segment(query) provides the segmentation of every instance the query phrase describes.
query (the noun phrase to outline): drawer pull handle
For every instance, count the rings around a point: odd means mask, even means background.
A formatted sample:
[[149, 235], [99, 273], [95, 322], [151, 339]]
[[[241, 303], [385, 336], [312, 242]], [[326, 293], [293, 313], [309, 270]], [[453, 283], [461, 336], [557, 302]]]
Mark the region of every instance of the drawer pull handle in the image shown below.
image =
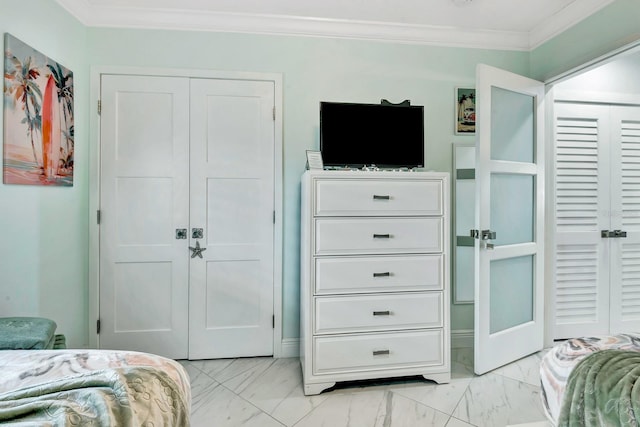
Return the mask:
[[374, 350], [373, 352], [373, 356], [388, 355], [390, 354], [390, 350]]
[[375, 278], [380, 277], [390, 277], [391, 275], [391, 273], [389, 272], [382, 272], [380, 273], [373, 273], [373, 277]]
[[391, 235], [389, 234], [373, 234], [373, 238], [382, 238], [387, 239], [391, 238]]
[[373, 315], [376, 316], [389, 316], [391, 314], [389, 310], [384, 310], [386, 311], [373, 311]]
[[390, 200], [390, 196], [388, 195], [375, 195], [374, 193], [373, 198], [375, 200]]

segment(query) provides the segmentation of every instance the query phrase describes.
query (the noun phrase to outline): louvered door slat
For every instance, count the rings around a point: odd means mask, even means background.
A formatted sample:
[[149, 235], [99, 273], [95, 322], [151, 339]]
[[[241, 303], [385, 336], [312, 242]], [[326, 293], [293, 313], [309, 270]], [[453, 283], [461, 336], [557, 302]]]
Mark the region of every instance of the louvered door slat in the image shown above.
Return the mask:
[[601, 173], [600, 162], [609, 160], [601, 145], [602, 134], [608, 132], [606, 121], [608, 113], [605, 109], [573, 104], [556, 104], [555, 195], [555, 232], [556, 248], [554, 260], [555, 298], [555, 338], [565, 338], [583, 335], [585, 331], [596, 331], [591, 333], [601, 333], [608, 329], [608, 290], [602, 291], [602, 280], [608, 273], [603, 270], [601, 260], [604, 256], [600, 234], [602, 227], [602, 205], [607, 193], [602, 188], [608, 185], [608, 178]]
[[611, 133], [612, 163], [611, 171], [612, 175], [611, 196], [612, 228], [627, 231], [627, 238], [613, 239], [610, 243], [612, 272], [610, 285], [611, 293], [611, 332], [619, 332], [640, 330], [640, 114], [638, 107], [612, 107], [612, 129]]
[[626, 325], [640, 321], [640, 244], [630, 244], [622, 243], [622, 254], [621, 265], [622, 263], [621, 278], [622, 283], [621, 290], [621, 299], [622, 303], [621, 312], [621, 322]]

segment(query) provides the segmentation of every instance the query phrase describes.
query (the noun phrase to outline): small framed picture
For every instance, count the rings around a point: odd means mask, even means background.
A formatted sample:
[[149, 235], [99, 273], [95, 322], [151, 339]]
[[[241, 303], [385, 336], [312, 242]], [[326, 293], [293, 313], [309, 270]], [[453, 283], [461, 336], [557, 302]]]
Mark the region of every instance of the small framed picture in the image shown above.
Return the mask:
[[471, 135], [475, 134], [476, 121], [475, 100], [475, 89], [471, 88], [455, 87], [455, 134], [460, 135]]
[[307, 150], [306, 153], [307, 161], [306, 168], [310, 170], [320, 170], [324, 169], [322, 156], [320, 151]]

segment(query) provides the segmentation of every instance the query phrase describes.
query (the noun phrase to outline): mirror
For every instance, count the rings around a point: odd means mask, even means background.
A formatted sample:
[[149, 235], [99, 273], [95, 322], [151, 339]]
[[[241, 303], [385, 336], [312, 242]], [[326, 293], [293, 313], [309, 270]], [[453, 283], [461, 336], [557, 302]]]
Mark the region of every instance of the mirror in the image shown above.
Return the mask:
[[474, 240], [470, 235], [470, 231], [474, 226], [475, 204], [475, 143], [453, 143], [453, 195], [454, 205], [453, 210], [454, 214], [453, 227], [454, 238], [453, 263], [453, 296], [453, 304], [471, 304], [474, 300]]

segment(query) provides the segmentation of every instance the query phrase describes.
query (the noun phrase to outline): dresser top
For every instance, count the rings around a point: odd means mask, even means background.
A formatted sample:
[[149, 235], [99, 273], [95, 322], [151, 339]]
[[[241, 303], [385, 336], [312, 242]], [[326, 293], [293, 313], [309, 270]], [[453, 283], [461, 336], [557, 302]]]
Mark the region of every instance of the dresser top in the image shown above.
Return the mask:
[[371, 171], [363, 170], [306, 170], [303, 176], [317, 178], [352, 179], [382, 179], [386, 178], [401, 179], [439, 179], [448, 178], [450, 174], [447, 172], [423, 171], [408, 171], [386, 170]]

